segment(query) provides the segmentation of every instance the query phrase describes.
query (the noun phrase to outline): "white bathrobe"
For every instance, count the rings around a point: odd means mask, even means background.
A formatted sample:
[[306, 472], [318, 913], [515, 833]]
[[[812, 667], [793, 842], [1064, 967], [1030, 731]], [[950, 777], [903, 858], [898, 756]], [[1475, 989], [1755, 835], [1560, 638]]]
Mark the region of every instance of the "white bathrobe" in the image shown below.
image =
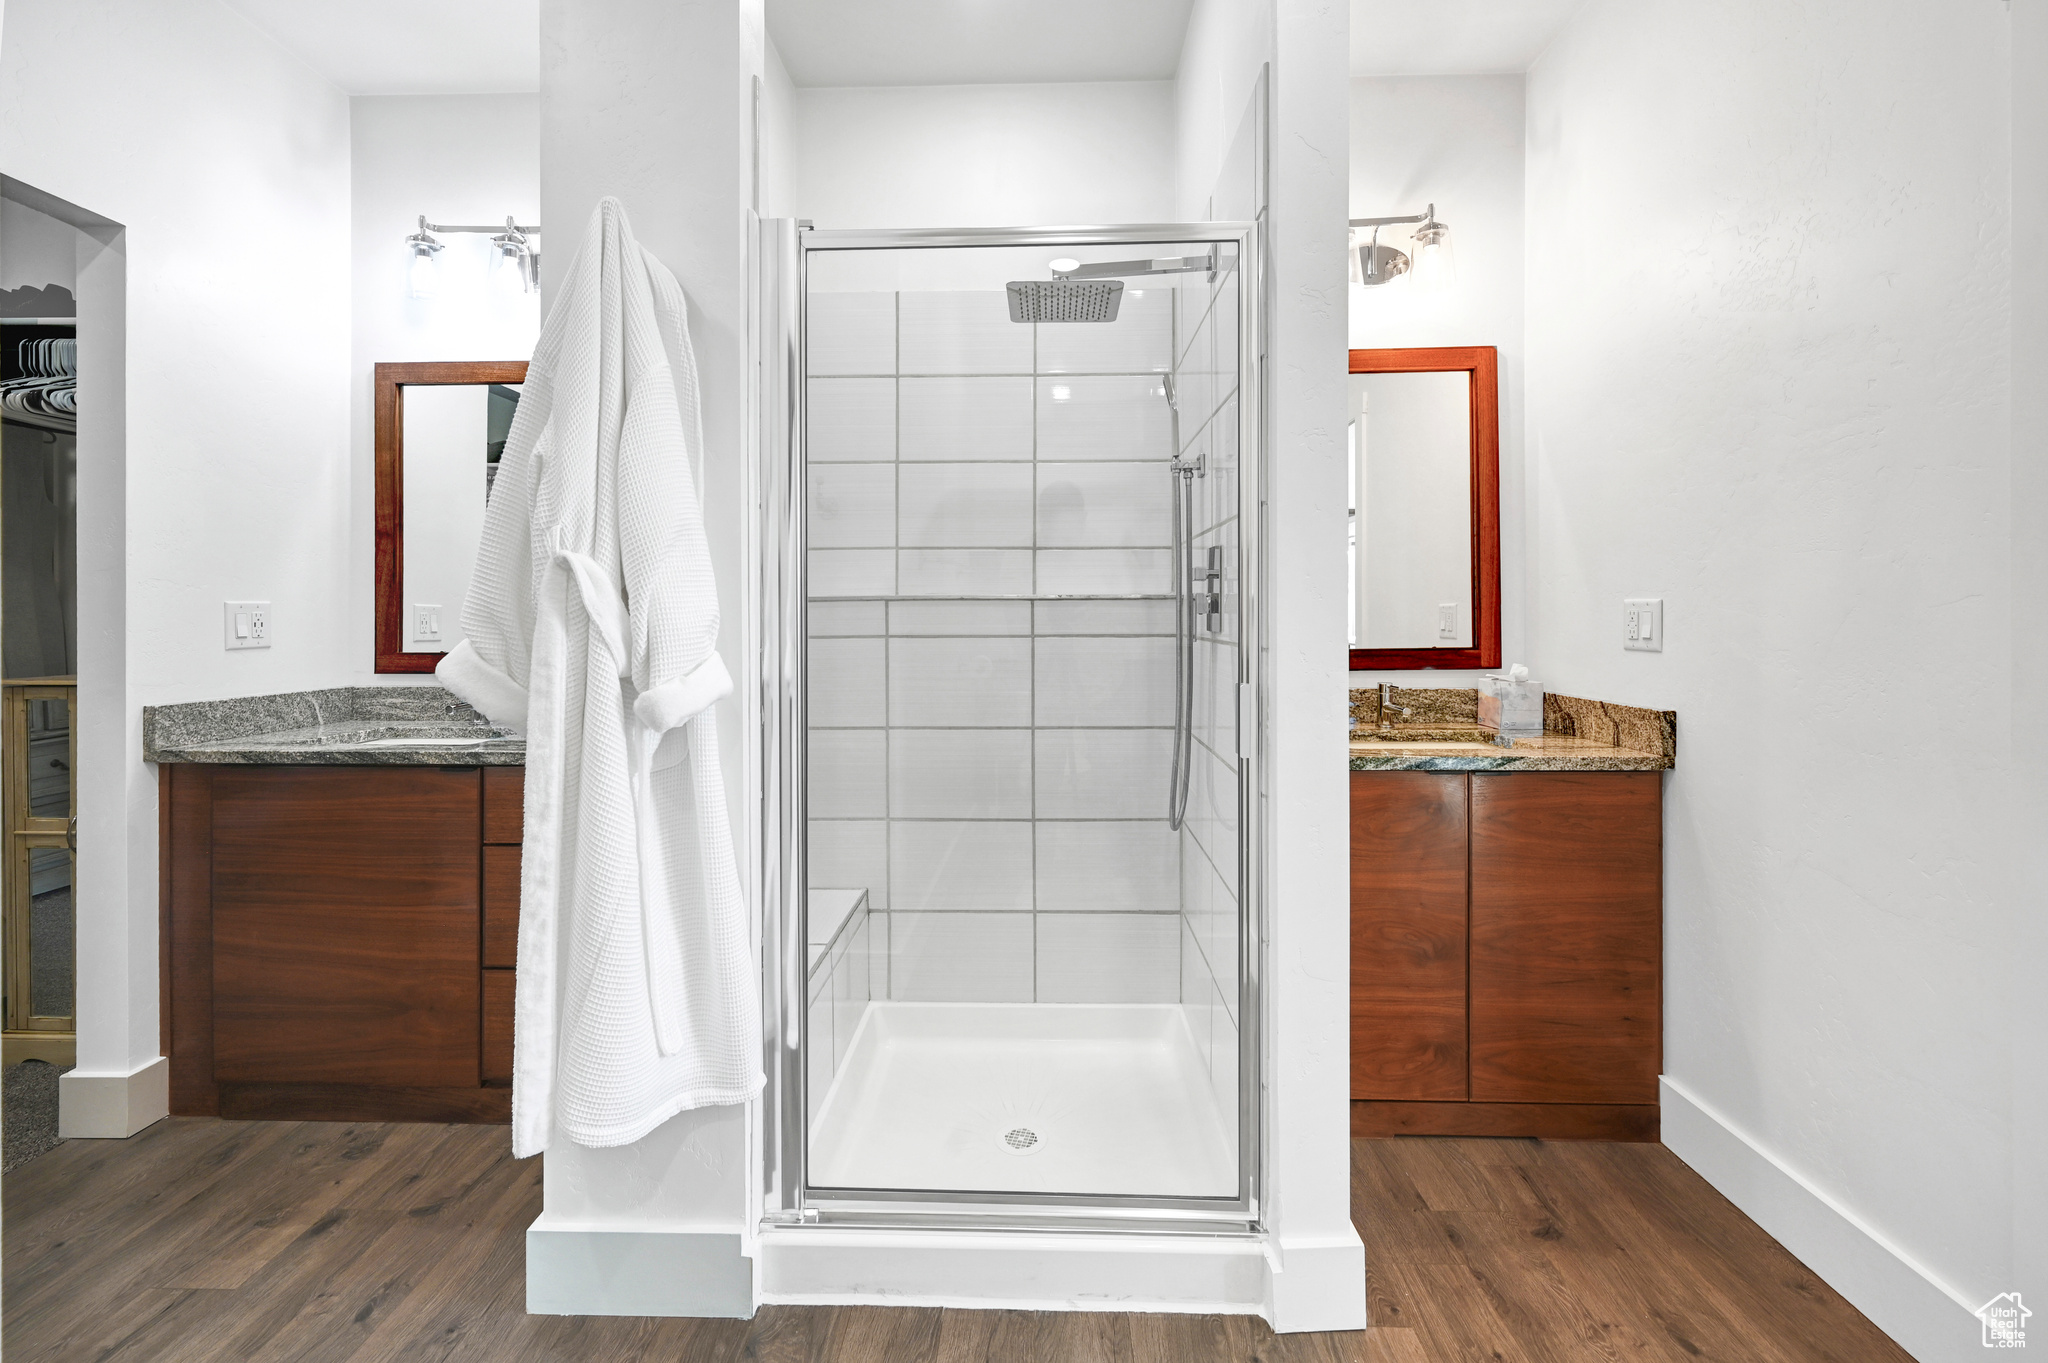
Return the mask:
[[637, 244], [620, 203], [601, 201], [546, 317], [496, 478], [461, 624], [467, 637], [436, 668], [440, 682], [489, 717], [526, 733], [527, 757], [513, 1077], [513, 1151], [524, 1158], [564, 1137], [585, 1147], [628, 1144], [684, 1109], [745, 1102], [763, 1086], [758, 993], [722, 784], [712, 707], [733, 685], [715, 648], [720, 618], [696, 481], [703, 437], [685, 299], [673, 274]]

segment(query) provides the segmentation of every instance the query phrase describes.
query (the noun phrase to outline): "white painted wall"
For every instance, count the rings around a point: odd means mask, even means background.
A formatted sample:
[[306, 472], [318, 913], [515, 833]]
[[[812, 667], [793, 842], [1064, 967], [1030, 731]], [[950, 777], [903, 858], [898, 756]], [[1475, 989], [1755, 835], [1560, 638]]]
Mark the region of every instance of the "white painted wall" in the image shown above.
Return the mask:
[[[1349, 291], [1349, 345], [1355, 349], [1491, 345], [1499, 351], [1503, 664], [1521, 661], [1528, 647], [1525, 628], [1523, 416], [1524, 184], [1524, 78], [1518, 74], [1357, 78], [1350, 81], [1349, 217], [1375, 217], [1419, 213], [1430, 202], [1451, 229], [1458, 278], [1452, 287], [1435, 293], [1415, 289], [1405, 278], [1374, 288], [1352, 285]], [[1469, 671], [1363, 671], [1350, 674], [1350, 685], [1471, 686], [1477, 674]], [[1408, 229], [1384, 229], [1381, 242], [1413, 251]]]
[[1345, 717], [1347, 440], [1344, 366], [1346, 10], [1339, 4], [1275, 5], [1254, 0], [1197, 0], [1186, 36], [1177, 86], [1178, 202], [1189, 216], [1238, 217], [1258, 207], [1245, 115], [1264, 64], [1272, 78], [1268, 226], [1266, 597], [1261, 743], [1266, 767], [1261, 816], [1266, 832], [1265, 1101], [1268, 1224], [1273, 1265], [1267, 1311], [1277, 1329], [1353, 1329], [1365, 1323], [1363, 1248], [1349, 1218], [1348, 1033], [1348, 829], [1345, 773], [1330, 756]]
[[[348, 682], [418, 685], [425, 679], [415, 674], [373, 675], [374, 637], [374, 365], [395, 361], [526, 360], [539, 333], [540, 296], [496, 291], [484, 277], [489, 253], [486, 237], [445, 235], [440, 288], [431, 300], [407, 295], [405, 237], [415, 232], [420, 214], [440, 223], [492, 224], [511, 214], [521, 225], [537, 222], [540, 214], [539, 96], [530, 94], [417, 96], [358, 96], [349, 100], [351, 191], [349, 210], [351, 285], [348, 390], [351, 453], [348, 615], [334, 624], [346, 638]], [[543, 275], [566, 269], [569, 252], [550, 258], [543, 237]], [[443, 611], [444, 640], [450, 647], [459, 635], [458, 616]], [[555, 246], [572, 247], [575, 234], [557, 232]]]
[[1176, 219], [1199, 221], [1212, 217], [1218, 177], [1229, 159], [1233, 141], [1238, 135], [1261, 67], [1274, 59], [1276, 18], [1273, 0], [1195, 0], [1190, 12], [1174, 87]]
[[759, 128], [760, 201], [757, 210], [762, 217], [795, 217], [796, 138], [796, 91], [779, 51], [765, 36]]
[[[79, 1070], [66, 1078], [66, 1099], [97, 1085], [119, 1090], [158, 1056], [155, 777], [141, 762], [140, 711], [143, 704], [331, 685], [347, 672], [352, 521], [345, 379], [348, 342], [348, 101], [216, 0], [176, 0], [140, 7], [109, 0], [13, 0], [0, 59], [0, 161], [11, 175], [126, 227], [81, 275], [81, 403], [101, 402], [111, 429], [80, 437], [81, 800], [79, 886]], [[276, 643], [268, 650], [225, 652], [220, 625], [223, 599], [273, 601]], [[125, 332], [125, 438], [120, 395], [90, 390], [88, 352]], [[86, 340], [86, 277], [118, 263], [125, 250], [125, 281], [102, 281], [114, 309], [105, 338]], [[118, 1125], [150, 1119], [119, 1093], [105, 1106]], [[107, 376], [122, 352], [101, 351]]]
[[[2013, 9], [2011, 80], [2013, 94], [2012, 203], [2014, 279], [2013, 294], [2012, 497], [2008, 522], [2013, 538], [2011, 606], [2013, 715], [2035, 715], [2048, 706], [2048, 594], [2039, 590], [2048, 575], [2048, 419], [2048, 84], [2038, 74], [2048, 68], [2048, 2], [2024, 0]], [[2037, 1156], [2048, 1144], [2048, 986], [2041, 977], [2048, 958], [2048, 914], [2018, 912], [2011, 937], [2010, 1091], [2014, 1100], [2010, 1188], [2014, 1264], [2010, 1284], [2031, 1301], [2048, 1300], [2048, 1163]], [[2024, 722], [2013, 725], [2012, 817], [2018, 829], [2048, 828], [2048, 784], [2039, 775], [2048, 768], [2048, 727]], [[2022, 855], [2013, 867], [2010, 903], [2026, 906], [2048, 902], [2048, 859]]]
[[[2017, 461], [2011, 446], [2010, 18], [2004, 7], [1883, 0], [1734, 0], [1713, 6], [1593, 0], [1529, 75], [1528, 286], [1529, 626], [1537, 672], [1555, 689], [1680, 712], [1680, 750], [1666, 809], [1667, 1139], [1922, 1360], [1980, 1356], [1970, 1308], [2013, 1285], [2013, 1169], [2041, 1154], [2013, 1148], [2011, 957], [2039, 902], [2014, 899], [2016, 863], [2038, 860], [2039, 825], [2016, 824], [2007, 735], [2014, 725], [2014, 622], [2018, 563], [2040, 564], [2041, 520], [2015, 521], [2017, 485], [2039, 513], [2039, 429]], [[1841, 1233], [1830, 1241], [1674, 1125], [1674, 1104], [1763, 1172], [1774, 1163], [1810, 1189], [1801, 1205]], [[1625, 654], [1617, 636], [1623, 595], [1665, 598], [1665, 651]], [[1891, 1274], [1857, 1267], [1856, 1243], [1872, 1249]]]
[[1173, 87], [1169, 82], [1097, 83], [795, 89], [793, 103], [796, 168], [790, 214], [811, 219], [821, 229], [997, 226], [1165, 221], [1171, 217], [1174, 134]]
[[[541, 0], [541, 218], [555, 233], [553, 279], [562, 279], [599, 197], [615, 194], [624, 203], [640, 243], [677, 274], [689, 301], [705, 431], [704, 514], [723, 624], [719, 649], [738, 686], [715, 710], [742, 876], [759, 863], [748, 842], [744, 793], [749, 758], [741, 712], [754, 686], [744, 638], [742, 532], [749, 519], [744, 486], [747, 298], [746, 214], [751, 195], [753, 80], [761, 74], [765, 46], [759, 2], [678, 5], [662, 0]], [[751, 1306], [740, 1237], [752, 1233], [756, 1154], [751, 1105], [684, 1112], [632, 1146], [590, 1150], [565, 1143], [546, 1155], [544, 1215], [529, 1235], [529, 1301], [537, 1309], [600, 1313], [746, 1313]], [[634, 1259], [670, 1252], [710, 1256], [663, 1278], [646, 1298], [621, 1296], [608, 1267], [630, 1275]]]

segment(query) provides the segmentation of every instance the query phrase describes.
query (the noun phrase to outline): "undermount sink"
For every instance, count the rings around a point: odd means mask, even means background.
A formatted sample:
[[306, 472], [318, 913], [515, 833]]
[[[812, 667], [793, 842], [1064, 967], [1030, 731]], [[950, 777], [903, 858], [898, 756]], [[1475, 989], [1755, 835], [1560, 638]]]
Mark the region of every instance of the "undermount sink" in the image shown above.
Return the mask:
[[518, 736], [512, 730], [496, 725], [427, 722], [421, 723], [345, 724], [306, 730], [278, 740], [279, 746], [382, 748], [420, 747], [465, 747]]
[[365, 741], [351, 745], [369, 748], [411, 747], [460, 747], [515, 736], [506, 731], [494, 730], [462, 737], [408, 737], [386, 738]]
[[1387, 728], [1360, 728], [1350, 732], [1351, 742], [1379, 742], [1401, 744], [1428, 743], [1456, 743], [1495, 746], [1495, 732], [1474, 726], [1448, 725], [1410, 725]]

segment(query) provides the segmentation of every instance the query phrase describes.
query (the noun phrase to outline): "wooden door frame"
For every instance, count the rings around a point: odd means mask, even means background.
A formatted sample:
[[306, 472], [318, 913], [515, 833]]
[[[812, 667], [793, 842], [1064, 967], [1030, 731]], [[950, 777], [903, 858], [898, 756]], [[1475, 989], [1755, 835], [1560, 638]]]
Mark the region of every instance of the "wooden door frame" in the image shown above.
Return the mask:
[[404, 543], [403, 388], [416, 385], [523, 384], [529, 366], [526, 361], [377, 363], [374, 367], [375, 673], [431, 673], [444, 652], [407, 652], [404, 647]]
[[[31, 987], [30, 919], [33, 896], [30, 865], [33, 849], [62, 848], [71, 853], [74, 923], [76, 912], [76, 846], [78, 716], [76, 680], [70, 677], [9, 680], [4, 684], [4, 768], [0, 804], [5, 827], [4, 920], [7, 1008], [4, 1022], [9, 1060], [50, 1057], [32, 1043], [76, 1035], [76, 966], [72, 1015], [34, 1015]], [[27, 732], [27, 706], [38, 699], [59, 699], [67, 703], [70, 812], [64, 819], [37, 818], [31, 814]]]
[[1499, 478], [1499, 409], [1497, 348], [1490, 346], [1387, 349], [1354, 349], [1349, 352], [1349, 373], [1467, 372], [1470, 376], [1470, 447], [1472, 610], [1473, 646], [1461, 648], [1352, 648], [1349, 652], [1349, 670], [1475, 670], [1501, 667], [1501, 617]]

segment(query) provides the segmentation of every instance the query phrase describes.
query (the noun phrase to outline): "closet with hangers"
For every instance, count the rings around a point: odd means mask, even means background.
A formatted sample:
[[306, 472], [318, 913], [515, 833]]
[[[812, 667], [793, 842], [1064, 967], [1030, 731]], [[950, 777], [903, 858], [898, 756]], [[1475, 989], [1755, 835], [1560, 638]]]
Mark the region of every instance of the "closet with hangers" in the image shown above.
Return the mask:
[[[76, 934], [72, 890], [75, 849], [77, 613], [77, 328], [72, 317], [0, 317], [0, 566], [0, 661], [4, 661], [4, 687], [0, 687], [0, 839], [0, 929], [6, 965], [0, 973], [0, 1007], [7, 1064], [32, 1058], [67, 1065], [73, 1054]], [[69, 301], [69, 290], [53, 286], [37, 290], [41, 302]]]

